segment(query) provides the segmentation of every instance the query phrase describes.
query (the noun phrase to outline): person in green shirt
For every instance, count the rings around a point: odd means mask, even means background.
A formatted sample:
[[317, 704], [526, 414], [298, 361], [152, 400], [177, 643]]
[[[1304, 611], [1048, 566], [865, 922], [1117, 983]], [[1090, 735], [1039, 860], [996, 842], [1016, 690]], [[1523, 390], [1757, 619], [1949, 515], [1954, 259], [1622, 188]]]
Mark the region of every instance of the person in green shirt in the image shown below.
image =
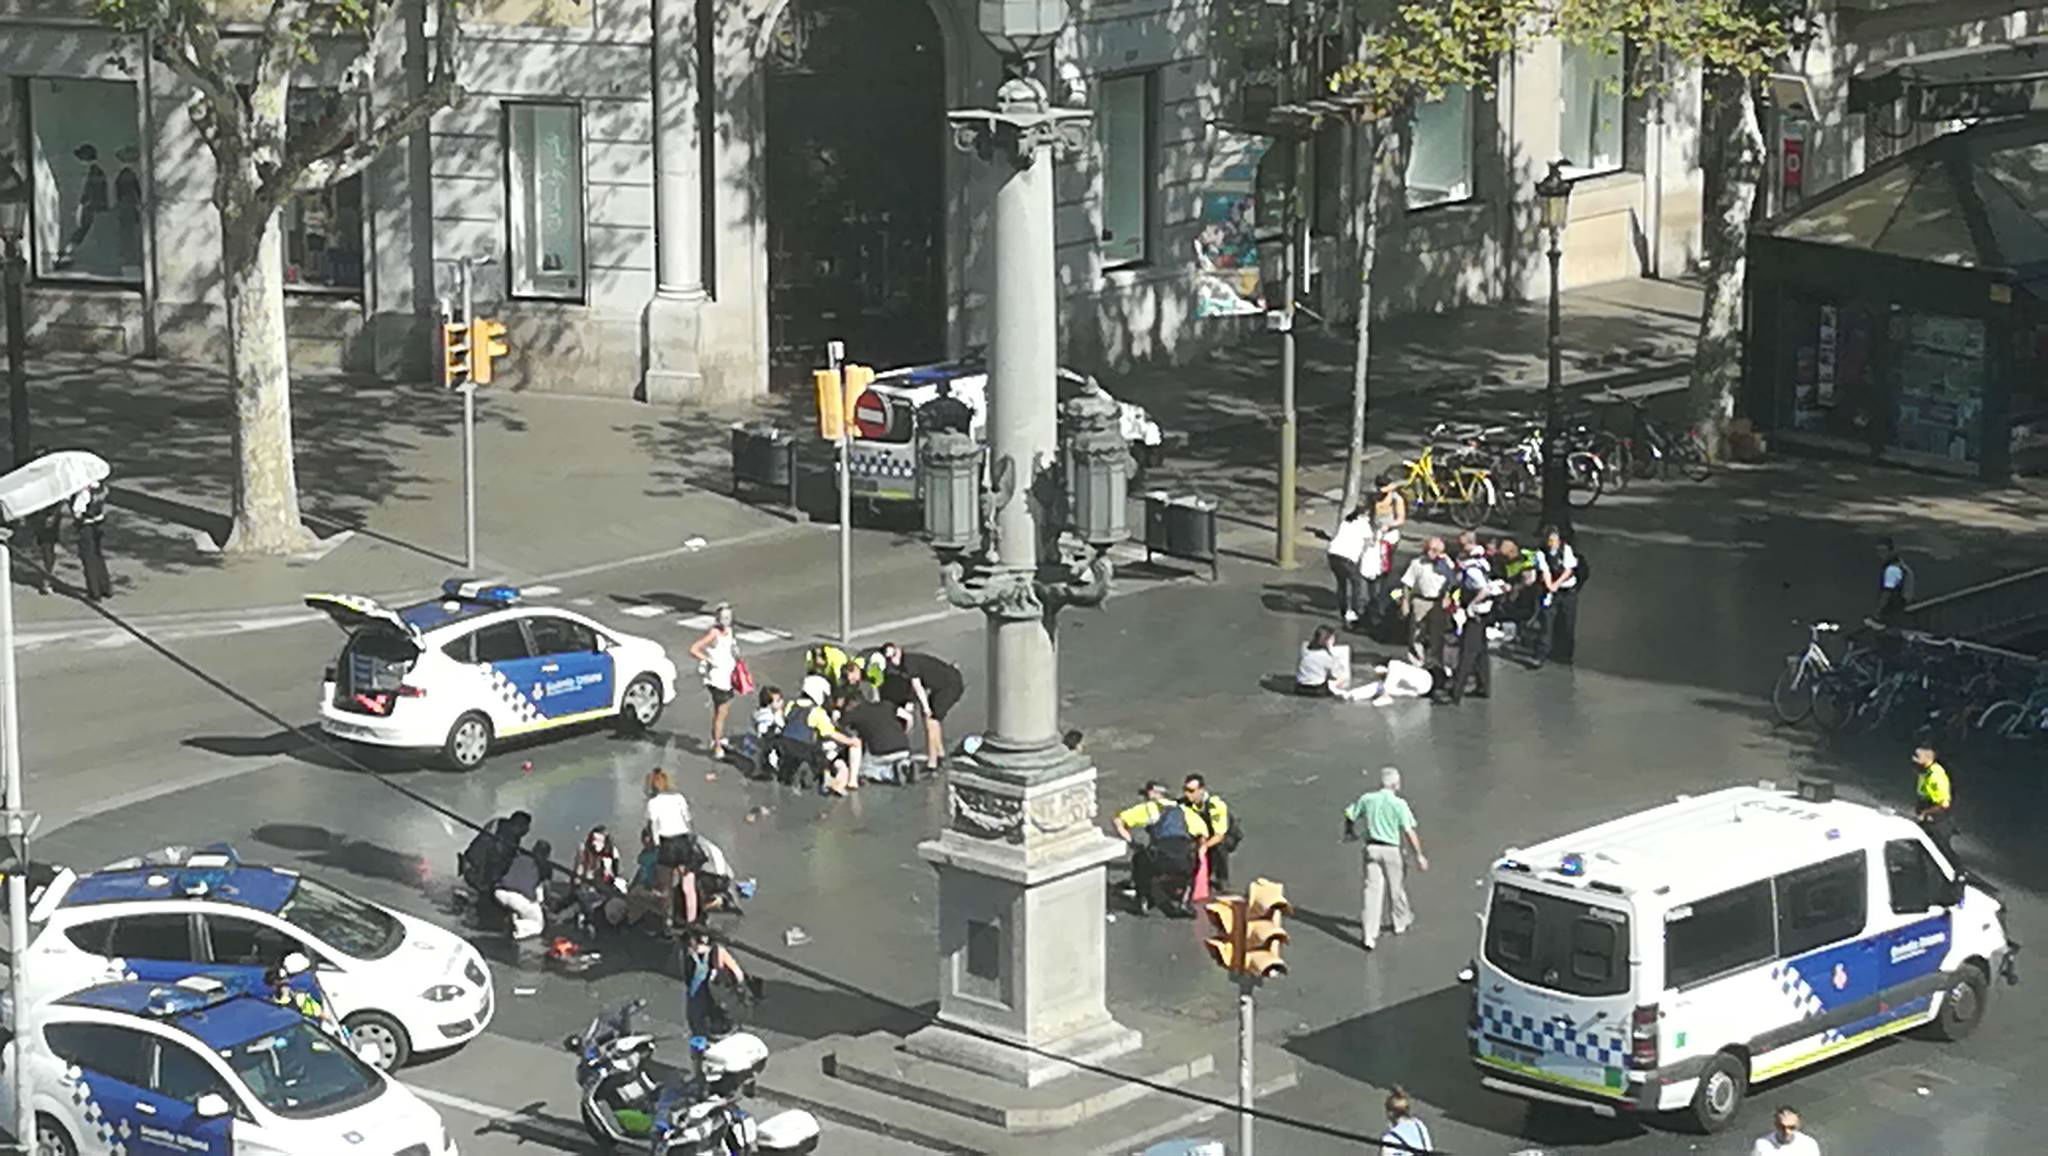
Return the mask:
[[1406, 933], [1414, 918], [1405, 887], [1404, 843], [1413, 849], [1418, 868], [1427, 871], [1428, 862], [1416, 829], [1416, 821], [1408, 802], [1400, 796], [1401, 776], [1399, 769], [1388, 765], [1379, 771], [1380, 789], [1363, 794], [1344, 811], [1344, 840], [1355, 841], [1360, 837], [1358, 826], [1364, 825], [1364, 880], [1361, 927], [1363, 947], [1374, 951], [1387, 904], [1391, 904], [1392, 929], [1395, 934]]

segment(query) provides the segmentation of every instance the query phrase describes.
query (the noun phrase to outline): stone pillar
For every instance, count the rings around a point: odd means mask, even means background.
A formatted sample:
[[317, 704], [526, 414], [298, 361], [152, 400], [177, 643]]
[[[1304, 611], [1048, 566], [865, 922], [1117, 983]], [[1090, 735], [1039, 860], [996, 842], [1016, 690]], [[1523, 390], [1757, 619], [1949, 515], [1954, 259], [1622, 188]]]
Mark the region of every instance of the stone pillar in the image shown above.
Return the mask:
[[1085, 113], [1050, 109], [1037, 82], [1017, 77], [1002, 87], [996, 111], [954, 112], [955, 141], [997, 167], [1001, 183], [995, 206], [993, 263], [996, 270], [989, 384], [994, 513], [987, 563], [970, 582], [957, 562], [946, 570], [947, 596], [988, 616], [990, 729], [982, 748], [950, 767], [948, 829], [918, 849], [939, 873], [940, 1023], [909, 1036], [907, 1050], [1027, 1088], [1072, 1072], [1065, 1060], [1099, 1062], [1137, 1049], [1142, 1037], [1110, 1016], [1105, 1001], [1105, 864], [1121, 856], [1124, 846], [1097, 829], [1096, 768], [1062, 744], [1059, 728], [1054, 620], [1062, 603], [1098, 601], [1107, 592], [1108, 568], [1099, 561], [1087, 579], [1059, 574], [1054, 551], [1061, 479], [1057, 450], [1057, 331], [1052, 174], [1054, 153], [1083, 143]]
[[703, 194], [700, 141], [699, 74], [708, 63], [700, 59], [696, 0], [652, 0], [653, 46], [653, 126], [656, 169], [655, 210], [657, 292], [645, 309], [647, 362], [642, 385], [646, 401], [679, 401], [699, 396], [703, 384], [700, 350], [701, 312], [706, 297], [702, 274]]

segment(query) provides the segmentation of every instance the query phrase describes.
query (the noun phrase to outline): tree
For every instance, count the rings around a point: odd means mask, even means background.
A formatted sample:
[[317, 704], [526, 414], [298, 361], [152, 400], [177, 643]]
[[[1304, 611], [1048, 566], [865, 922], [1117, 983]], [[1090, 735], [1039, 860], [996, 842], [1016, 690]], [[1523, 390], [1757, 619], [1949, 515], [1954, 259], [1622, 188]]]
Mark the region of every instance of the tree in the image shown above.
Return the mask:
[[[244, 43], [223, 44], [220, 13], [213, 0], [98, 0], [98, 17], [119, 33], [137, 38], [191, 90], [189, 115], [217, 166], [212, 197], [221, 221], [236, 464], [232, 530], [225, 550], [251, 554], [289, 554], [308, 549], [316, 541], [301, 518], [295, 470], [285, 326], [280, 212], [293, 195], [325, 188], [364, 169], [382, 150], [425, 127], [433, 114], [461, 99], [456, 80], [459, 43], [457, 0], [413, 0], [429, 7], [435, 52], [426, 86], [363, 115], [362, 99], [379, 92], [375, 47], [401, 31], [408, 0], [272, 0], [258, 34]], [[352, 73], [353, 89], [310, 124], [287, 124], [295, 70], [316, 60], [322, 41], [364, 46]], [[386, 78], [387, 88], [402, 90], [403, 78]]]
[[1539, 12], [1541, 0], [1411, 0], [1385, 15], [1372, 0], [1356, 0], [1362, 29], [1353, 58], [1327, 78], [1327, 86], [1356, 111], [1358, 157], [1350, 228], [1357, 258], [1358, 295], [1351, 417], [1342, 504], [1349, 511], [1361, 499], [1369, 406], [1369, 369], [1372, 286], [1383, 216], [1403, 188], [1404, 141], [1417, 104], [1440, 97], [1453, 85], [1484, 93], [1494, 88], [1497, 60], [1512, 52]]
[[[1743, 301], [1748, 237], [1767, 157], [1758, 108], [1758, 84], [1809, 36], [1805, 0], [1560, 0], [1554, 17], [1557, 36], [1576, 44], [1610, 46], [1620, 37], [1632, 44], [1661, 46], [1662, 54], [1641, 54], [1645, 64], [1662, 55], [1702, 70], [1702, 158], [1710, 201], [1704, 212], [1705, 293], [1690, 389], [1692, 411], [1712, 452], [1721, 453], [1741, 378]], [[1636, 95], [1669, 84], [1669, 75], [1657, 67], [1638, 67], [1625, 82]]]

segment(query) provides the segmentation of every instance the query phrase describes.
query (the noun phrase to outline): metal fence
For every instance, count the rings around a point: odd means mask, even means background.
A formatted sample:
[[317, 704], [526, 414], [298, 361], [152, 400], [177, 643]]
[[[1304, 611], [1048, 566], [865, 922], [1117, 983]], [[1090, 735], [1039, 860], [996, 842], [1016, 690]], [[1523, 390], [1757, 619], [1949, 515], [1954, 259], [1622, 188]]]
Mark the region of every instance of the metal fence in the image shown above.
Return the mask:
[[1965, 639], [1993, 646], [2048, 631], [2048, 567], [2039, 567], [1910, 604], [1900, 626], [1942, 637]]

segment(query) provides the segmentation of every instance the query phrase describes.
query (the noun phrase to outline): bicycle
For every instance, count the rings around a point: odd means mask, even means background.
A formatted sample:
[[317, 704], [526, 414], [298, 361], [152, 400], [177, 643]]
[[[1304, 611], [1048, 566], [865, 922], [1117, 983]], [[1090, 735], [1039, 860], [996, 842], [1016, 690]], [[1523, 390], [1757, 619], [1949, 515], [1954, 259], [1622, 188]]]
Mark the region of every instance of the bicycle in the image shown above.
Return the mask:
[[[1460, 438], [1463, 452], [1483, 461], [1492, 482], [1500, 505], [1525, 513], [1536, 513], [1541, 509], [1542, 461], [1545, 438], [1541, 425], [1530, 425], [1518, 432], [1506, 426], [1465, 428], [1449, 431]], [[1590, 448], [1593, 433], [1582, 424], [1566, 431], [1566, 502], [1574, 509], [1590, 508], [1601, 496], [1611, 471]]]
[[1640, 444], [1632, 447], [1631, 464], [1637, 476], [1645, 478], [1662, 475], [1667, 481], [1677, 472], [1695, 482], [1705, 481], [1712, 473], [1712, 465], [1705, 441], [1695, 426], [1675, 436], [1656, 423], [1640, 399], [1624, 397], [1610, 389], [1603, 395], [1606, 399], [1627, 404], [1633, 412], [1633, 424], [1640, 437]]
[[2007, 698], [1992, 703], [1977, 716], [1973, 724], [1976, 731], [2011, 740], [2036, 738], [2048, 733], [2048, 673], [2037, 676], [2032, 690], [2022, 699]]
[[[1441, 464], [1438, 459], [1438, 446], [1428, 443], [1414, 459], [1404, 463], [1408, 474], [1397, 485], [1410, 507], [1418, 512], [1440, 511], [1461, 529], [1472, 529], [1482, 524], [1491, 516], [1497, 501], [1496, 491], [1488, 471], [1483, 467], [1456, 460], [1466, 456], [1469, 451], [1447, 451]], [[1429, 432], [1433, 441], [1445, 435], [1447, 427], [1440, 423]]]
[[[1835, 671], [1836, 665], [1821, 645], [1821, 636], [1840, 632], [1841, 626], [1834, 622], [1816, 621], [1808, 625], [1809, 638], [1802, 651], [1788, 657], [1771, 690], [1771, 701], [1780, 722], [1797, 725], [1813, 712], [1817, 686], [1823, 677]], [[1845, 659], [1850, 655], [1853, 651], [1845, 652]]]

